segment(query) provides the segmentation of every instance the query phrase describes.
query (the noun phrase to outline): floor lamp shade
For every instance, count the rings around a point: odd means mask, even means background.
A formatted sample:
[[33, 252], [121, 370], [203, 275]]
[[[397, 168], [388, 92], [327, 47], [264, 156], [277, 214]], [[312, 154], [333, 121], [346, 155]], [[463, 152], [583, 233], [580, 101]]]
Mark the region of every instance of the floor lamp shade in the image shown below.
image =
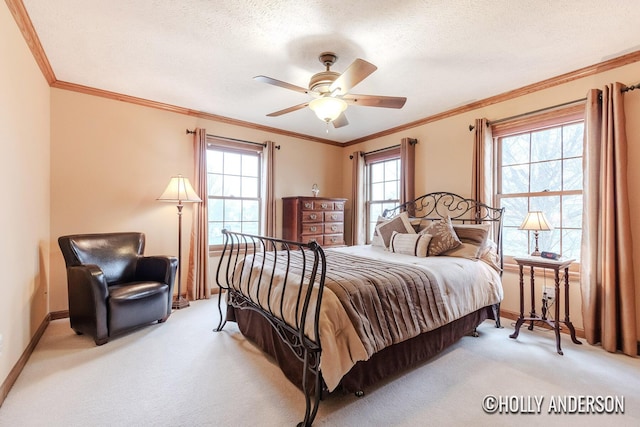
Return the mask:
[[179, 309], [189, 306], [188, 300], [182, 296], [181, 283], [181, 268], [182, 210], [184, 203], [194, 203], [203, 202], [191, 185], [189, 180], [181, 175], [173, 176], [168, 185], [163, 193], [157, 200], [165, 202], [175, 202], [178, 210], [178, 271], [177, 275], [178, 285], [178, 294], [172, 305], [172, 308]]

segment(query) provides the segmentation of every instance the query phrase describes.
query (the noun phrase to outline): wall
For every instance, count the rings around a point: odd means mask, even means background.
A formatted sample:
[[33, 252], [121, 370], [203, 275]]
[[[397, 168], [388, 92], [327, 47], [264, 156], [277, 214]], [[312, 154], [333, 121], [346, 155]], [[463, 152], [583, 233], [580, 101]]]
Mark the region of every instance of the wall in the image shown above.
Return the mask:
[[[177, 210], [175, 205], [156, 201], [173, 175], [181, 174], [193, 180], [193, 135], [186, 135], [186, 129], [205, 128], [207, 133], [257, 142], [272, 140], [282, 147], [276, 151], [275, 185], [278, 202], [277, 217], [280, 236], [281, 196], [311, 193], [311, 186], [316, 182], [325, 196], [339, 196], [341, 191], [341, 174], [327, 173], [340, 163], [341, 148], [179, 114], [60, 89], [52, 89], [51, 142], [51, 311], [67, 310], [66, 274], [63, 260], [56, 239], [63, 234], [120, 231], [143, 231], [147, 237], [147, 254], [177, 254]], [[184, 207], [182, 262], [187, 260], [192, 207]]]
[[[417, 138], [419, 142], [416, 148], [416, 195], [437, 191], [449, 191], [469, 197], [471, 190], [473, 143], [473, 133], [467, 128], [477, 118], [485, 117], [492, 121], [586, 97], [587, 90], [617, 81], [629, 85], [640, 83], [640, 61], [622, 67], [486, 107], [440, 120], [407, 130], [346, 147], [348, 154], [358, 150], [367, 151], [398, 144], [403, 137]], [[640, 164], [640, 112], [640, 89], [625, 93], [626, 127], [628, 142], [630, 208], [632, 221], [632, 236], [634, 244], [634, 269], [636, 273], [636, 300], [638, 331], [640, 340], [640, 222], [634, 219], [640, 217], [640, 168], [634, 166]], [[514, 267], [508, 268], [503, 277], [505, 296], [501, 309], [516, 314], [519, 310], [518, 276]], [[577, 328], [583, 329], [579, 285], [575, 276], [570, 285], [571, 319]], [[343, 160], [344, 194], [350, 194], [351, 176], [351, 166], [348, 158]], [[547, 274], [546, 281], [550, 283], [551, 275]]]
[[49, 203], [50, 199], [49, 178], [49, 124], [50, 110], [49, 87], [4, 2], [0, 6], [0, 106], [0, 178], [3, 200], [0, 212], [0, 263], [3, 276], [0, 285], [0, 385], [5, 380], [48, 313], [49, 241]]

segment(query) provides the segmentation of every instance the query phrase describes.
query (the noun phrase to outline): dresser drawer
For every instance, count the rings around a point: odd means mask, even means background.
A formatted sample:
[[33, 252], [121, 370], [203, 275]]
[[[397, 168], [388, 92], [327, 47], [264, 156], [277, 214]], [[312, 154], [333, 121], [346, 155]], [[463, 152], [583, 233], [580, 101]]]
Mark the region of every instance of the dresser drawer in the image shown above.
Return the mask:
[[300, 240], [304, 243], [308, 243], [314, 241], [323, 247], [324, 243], [323, 235], [302, 235]]
[[324, 237], [323, 246], [327, 247], [334, 246], [340, 246], [344, 245], [344, 238], [342, 234], [337, 234], [333, 235], [324, 235]]
[[301, 234], [309, 235], [312, 234], [323, 234], [324, 232], [324, 224], [322, 223], [303, 223], [302, 226]]
[[333, 211], [331, 212], [325, 212], [324, 215], [324, 221], [327, 222], [343, 222], [344, 220], [344, 213], [340, 211]]
[[302, 223], [323, 222], [324, 217], [322, 212], [312, 211], [304, 211], [301, 213]]
[[334, 210], [334, 202], [326, 200], [322, 200], [314, 202], [315, 209], [325, 211], [330, 210]]
[[324, 233], [327, 234], [332, 234], [343, 233], [344, 231], [343, 223], [325, 223], [324, 226]]

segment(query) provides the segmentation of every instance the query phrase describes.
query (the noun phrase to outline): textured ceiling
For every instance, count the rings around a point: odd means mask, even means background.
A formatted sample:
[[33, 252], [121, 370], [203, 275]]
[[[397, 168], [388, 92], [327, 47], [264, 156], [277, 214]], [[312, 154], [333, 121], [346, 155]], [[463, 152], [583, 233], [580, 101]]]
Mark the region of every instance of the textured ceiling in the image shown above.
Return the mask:
[[[372, 134], [629, 53], [640, 50], [640, 9], [636, 0], [520, 0], [362, 0], [358, 1], [324, 0], [23, 0], [57, 80], [96, 88], [330, 140], [346, 142]], [[327, 131], [326, 126], [307, 108], [274, 118], [265, 115], [312, 99], [306, 95], [252, 80], [252, 76], [263, 75], [307, 88], [310, 76], [324, 69], [317, 56], [323, 51], [333, 51], [340, 57], [332, 70], [342, 72], [358, 57], [375, 64], [379, 69], [354, 88], [354, 93], [408, 97], [403, 110], [354, 106], [347, 108], [348, 126]]]

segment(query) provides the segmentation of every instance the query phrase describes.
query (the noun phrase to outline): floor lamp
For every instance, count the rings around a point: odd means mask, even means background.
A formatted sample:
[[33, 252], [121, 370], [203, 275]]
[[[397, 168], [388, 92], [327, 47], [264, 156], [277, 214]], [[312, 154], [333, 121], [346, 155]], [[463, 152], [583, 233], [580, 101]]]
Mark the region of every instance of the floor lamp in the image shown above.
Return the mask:
[[188, 179], [180, 175], [172, 177], [166, 189], [157, 200], [165, 202], [172, 202], [177, 203], [178, 227], [178, 269], [177, 273], [178, 289], [178, 293], [177, 297], [172, 304], [172, 309], [181, 309], [189, 306], [188, 300], [182, 296], [181, 285], [181, 268], [182, 224], [182, 210], [185, 203], [196, 203], [202, 201], [192, 187]]

